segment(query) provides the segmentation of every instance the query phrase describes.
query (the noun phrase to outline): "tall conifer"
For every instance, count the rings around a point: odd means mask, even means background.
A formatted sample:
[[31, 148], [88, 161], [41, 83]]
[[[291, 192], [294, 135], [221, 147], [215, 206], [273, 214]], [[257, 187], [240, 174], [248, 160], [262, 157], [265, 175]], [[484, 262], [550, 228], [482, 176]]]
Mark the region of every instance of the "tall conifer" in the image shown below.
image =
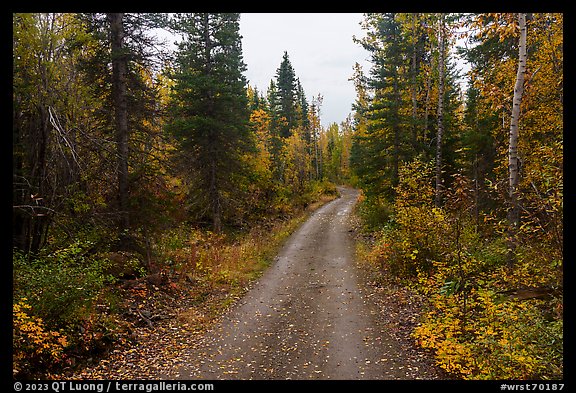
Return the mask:
[[285, 138], [291, 136], [291, 130], [297, 125], [298, 87], [299, 83], [295, 75], [295, 73], [288, 56], [288, 53], [285, 51], [280, 65], [276, 72], [277, 102], [279, 106], [278, 111], [285, 120], [280, 126], [279, 131], [280, 136]]
[[391, 194], [393, 186], [397, 184], [399, 163], [403, 155], [406, 143], [405, 119], [403, 119], [402, 110], [405, 104], [401, 93], [405, 83], [403, 74], [404, 58], [404, 45], [399, 23], [395, 14], [367, 14], [366, 23], [370, 30], [367, 37], [359, 42], [364, 48], [370, 52], [373, 64], [371, 71], [371, 76], [368, 80], [368, 86], [373, 92], [373, 96], [365, 113], [367, 124], [365, 139], [367, 143], [366, 147], [368, 155], [364, 158], [363, 167], [357, 172], [361, 177], [365, 177], [366, 184], [374, 188], [373, 192], [377, 194]]
[[249, 111], [246, 90], [247, 82], [242, 73], [246, 68], [242, 58], [241, 38], [239, 32], [239, 13], [212, 14], [208, 13], [179, 14], [174, 25], [183, 37], [183, 41], [179, 42], [174, 75], [175, 85], [172, 92], [171, 118], [168, 128], [180, 145], [180, 155], [191, 178], [190, 194], [199, 213], [210, 218], [215, 233], [221, 231], [224, 220], [231, 209], [231, 200], [239, 174], [244, 172], [242, 155], [252, 147], [249, 135]]

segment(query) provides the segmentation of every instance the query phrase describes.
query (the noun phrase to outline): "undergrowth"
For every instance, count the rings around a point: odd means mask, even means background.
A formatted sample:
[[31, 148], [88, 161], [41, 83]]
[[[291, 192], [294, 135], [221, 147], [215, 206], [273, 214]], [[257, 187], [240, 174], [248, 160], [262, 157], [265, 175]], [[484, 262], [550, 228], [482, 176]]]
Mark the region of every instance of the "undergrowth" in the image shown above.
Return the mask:
[[[286, 239], [308, 216], [311, 211], [335, 197], [337, 192], [333, 185], [320, 183], [310, 189], [306, 196], [279, 217], [266, 219], [246, 230], [217, 234], [187, 223], [181, 223], [158, 234], [146, 250], [132, 251], [111, 251], [111, 245], [118, 244], [117, 239], [107, 238], [106, 234], [80, 236], [70, 244], [56, 243], [36, 255], [13, 254], [13, 374], [15, 378], [46, 378], [85, 363], [86, 359], [103, 355], [116, 343], [124, 344], [132, 339], [135, 323], [154, 325], [138, 308], [155, 303], [159, 308], [159, 298], [174, 296], [190, 298], [201, 304], [206, 304], [207, 314], [197, 321], [191, 321], [187, 317], [183, 323], [203, 324], [222, 312], [249, 287], [251, 282], [262, 274]], [[170, 296], [155, 296], [163, 292]]]
[[440, 208], [433, 205], [432, 165], [416, 161], [403, 167], [395, 199], [387, 209], [392, 212], [387, 221], [381, 222], [380, 229], [375, 231], [370, 220], [367, 221], [372, 241], [360, 248], [361, 255], [383, 276], [414, 289], [425, 296], [427, 305], [420, 322], [413, 332], [414, 339], [418, 345], [433, 351], [439, 366], [458, 378], [471, 379], [561, 379], [563, 375], [563, 319], [562, 256], [543, 231], [537, 242], [533, 241], [534, 231], [525, 234], [521, 231], [531, 227], [528, 219], [519, 232], [519, 244], [515, 251], [515, 263], [511, 266], [508, 259], [509, 253], [504, 221], [489, 214], [475, 217], [470, 182], [462, 175], [454, 176], [453, 186], [445, 195], [446, 203]]

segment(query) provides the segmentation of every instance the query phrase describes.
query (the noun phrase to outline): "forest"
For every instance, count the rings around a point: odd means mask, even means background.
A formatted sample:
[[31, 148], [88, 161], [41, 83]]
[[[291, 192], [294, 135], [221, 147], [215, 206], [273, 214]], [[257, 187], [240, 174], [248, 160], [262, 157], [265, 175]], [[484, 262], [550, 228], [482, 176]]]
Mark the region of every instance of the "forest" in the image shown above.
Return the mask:
[[[412, 335], [415, 344], [430, 351], [439, 366], [455, 379], [563, 379], [563, 15], [559, 13], [366, 13], [362, 21], [366, 37], [353, 39], [370, 54], [370, 69], [349, 64], [357, 100], [340, 124], [321, 125], [322, 94], [309, 100], [286, 51], [265, 92], [247, 84], [240, 34], [241, 13], [21, 13], [13, 15], [12, 253], [13, 375], [18, 378], [49, 378], [134, 339], [135, 324], [151, 326], [164, 315], [146, 313], [141, 304], [160, 302], [163, 291], [210, 305], [209, 319], [217, 314], [271, 263], [277, 248], [312, 209], [338, 196], [336, 185], [348, 185], [362, 190], [356, 209], [361, 225], [356, 254], [378, 273], [383, 285], [408, 287], [426, 299], [425, 307]], [[155, 32], [161, 28], [180, 38], [174, 50], [165, 46]], [[463, 75], [456, 58], [465, 58], [470, 70]], [[141, 302], [126, 304], [128, 294]], [[221, 292], [233, 294], [223, 299], [214, 295]]]

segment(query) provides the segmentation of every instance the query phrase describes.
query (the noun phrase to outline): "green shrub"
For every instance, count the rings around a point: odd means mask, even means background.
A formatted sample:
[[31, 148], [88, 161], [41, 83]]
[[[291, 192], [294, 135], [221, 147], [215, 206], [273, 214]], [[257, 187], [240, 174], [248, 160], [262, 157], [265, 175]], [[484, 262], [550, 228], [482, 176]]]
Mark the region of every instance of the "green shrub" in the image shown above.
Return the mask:
[[105, 259], [99, 259], [86, 256], [87, 250], [92, 246], [91, 242], [76, 241], [65, 248], [58, 249], [35, 257], [30, 257], [14, 252], [13, 259], [14, 299], [27, 298], [33, 314], [39, 317], [51, 327], [60, 328], [77, 324], [83, 319], [104, 287], [114, 279], [106, 273], [110, 263]]
[[385, 198], [368, 197], [363, 194], [360, 198], [357, 209], [359, 215], [362, 220], [365, 231], [372, 232], [381, 230], [389, 223], [393, 216], [393, 207]]

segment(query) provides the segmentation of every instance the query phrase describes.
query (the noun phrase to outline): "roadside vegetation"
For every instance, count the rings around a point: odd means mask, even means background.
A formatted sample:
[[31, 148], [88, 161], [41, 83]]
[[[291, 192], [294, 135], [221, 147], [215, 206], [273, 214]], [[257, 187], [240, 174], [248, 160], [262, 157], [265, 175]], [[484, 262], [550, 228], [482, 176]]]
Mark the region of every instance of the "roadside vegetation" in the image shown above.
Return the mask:
[[[364, 38], [352, 38], [370, 54], [370, 69], [350, 65], [357, 98], [352, 111], [340, 124], [321, 125], [322, 94], [309, 98], [285, 51], [270, 85], [263, 89], [246, 83], [238, 13], [143, 14], [139, 13], [13, 13], [12, 247], [13, 371], [14, 378], [49, 378], [119, 353], [129, 357], [135, 343], [156, 338], [156, 353], [183, 343], [161, 341], [167, 328], [201, 331], [248, 287], [270, 262], [280, 244], [316, 204], [337, 196], [336, 184], [350, 184], [362, 190], [358, 211], [363, 227], [362, 256], [385, 282], [413, 290], [422, 306], [411, 332], [414, 343], [432, 351], [440, 367], [458, 379], [562, 379], [563, 367], [563, 15], [558, 13], [367, 13], [363, 19]], [[158, 41], [157, 28], [176, 34], [179, 43], [172, 50]], [[464, 59], [470, 69], [464, 76], [457, 64]]]
[[[563, 153], [562, 14], [502, 14], [369, 14], [365, 19], [367, 37], [359, 42], [371, 53], [373, 66], [368, 76], [356, 69], [357, 108], [351, 158], [352, 169], [363, 192], [358, 209], [364, 225], [364, 241], [359, 251], [387, 283], [411, 289], [423, 300], [422, 313], [411, 335], [416, 344], [432, 351], [439, 365], [457, 379], [563, 379]], [[469, 63], [467, 94], [456, 81], [461, 76], [454, 66], [456, 51]], [[456, 39], [467, 39], [465, 45], [458, 48]]]
[[[137, 330], [142, 326], [153, 329], [163, 321], [178, 319], [181, 305], [214, 304], [206, 317], [208, 321], [269, 264], [278, 245], [317, 202], [336, 196], [335, 182], [341, 170], [333, 164], [342, 160], [344, 139], [336, 123], [326, 130], [320, 120], [321, 96], [310, 104], [286, 52], [267, 91], [259, 91], [245, 81], [239, 33], [240, 14], [48, 13], [14, 13], [13, 18], [13, 272], [13, 375], [18, 378], [45, 377], [93, 361], [148, 332]], [[172, 50], [153, 32], [159, 28], [178, 35], [180, 43]]]
[[[306, 206], [295, 206], [289, 215], [257, 225], [243, 232], [217, 234], [183, 223], [161, 234], [145, 255], [134, 251], [105, 251], [107, 246], [94, 240], [79, 241], [67, 248], [45, 249], [44, 253], [28, 260], [22, 255], [14, 255], [14, 296], [18, 299], [13, 308], [14, 331], [13, 344], [14, 357], [13, 371], [16, 378], [33, 378], [64, 377], [94, 366], [102, 359], [119, 350], [132, 351], [134, 346], [144, 342], [149, 346], [150, 355], [161, 356], [171, 359], [183, 343], [170, 340], [162, 327], [168, 323], [177, 331], [183, 330], [187, 334], [197, 334], [209, 328], [212, 322], [239, 298], [272, 262], [278, 250], [291, 233], [307, 218], [309, 213], [338, 196], [335, 187], [327, 183], [313, 187], [303, 198]], [[145, 378], [150, 370], [144, 368], [134, 371], [124, 364], [126, 375], [115, 374], [108, 362], [103, 362], [106, 370], [92, 378], [117, 377]], [[149, 340], [155, 333], [157, 341]], [[183, 332], [174, 337], [182, 338]]]

